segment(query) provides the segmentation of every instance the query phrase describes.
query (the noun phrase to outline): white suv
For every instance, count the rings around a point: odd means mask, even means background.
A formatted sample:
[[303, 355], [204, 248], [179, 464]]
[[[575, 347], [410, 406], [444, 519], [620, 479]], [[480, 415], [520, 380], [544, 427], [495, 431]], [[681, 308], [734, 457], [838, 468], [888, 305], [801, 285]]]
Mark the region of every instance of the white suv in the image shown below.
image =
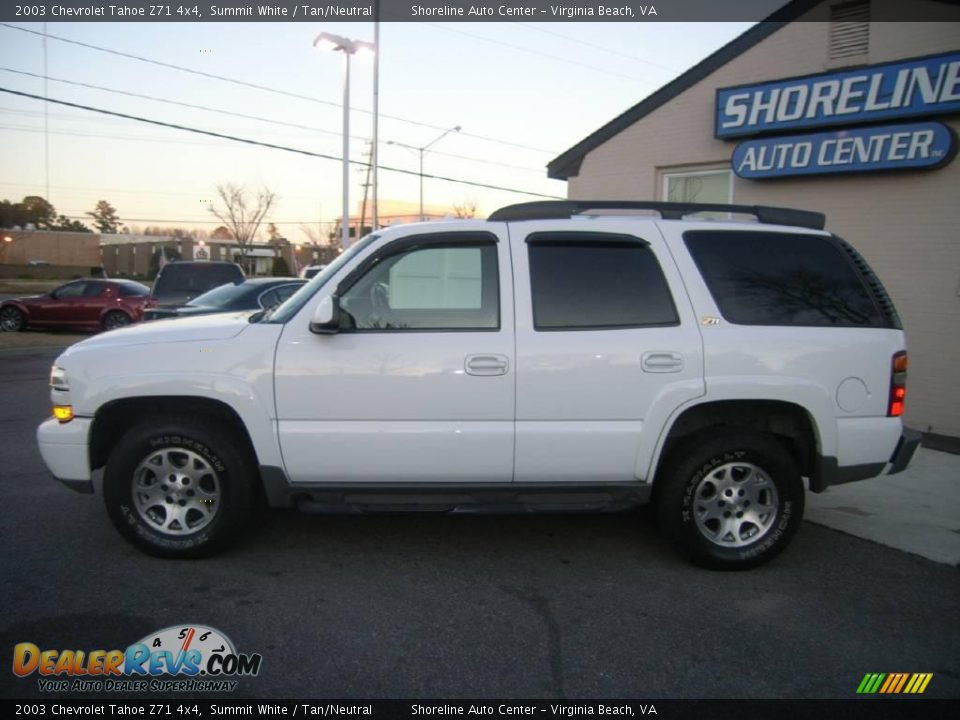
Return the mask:
[[[120, 533], [146, 552], [169, 557], [196, 557], [219, 551], [244, 531], [257, 504], [313, 510], [566, 511], [619, 509], [653, 501], [663, 527], [697, 562], [718, 568], [746, 568], [766, 561], [785, 547], [801, 522], [806, 482], [811, 491], [904, 469], [916, 449], [920, 434], [902, 427], [906, 359], [904, 335], [891, 301], [861, 256], [844, 241], [822, 230], [824, 215], [780, 208], [606, 201], [527, 203], [498, 210], [488, 220], [432, 223], [389, 228], [360, 240], [275, 311], [213, 316], [120, 329], [76, 343], [58, 358], [50, 376], [55, 415], [37, 430], [41, 453], [54, 477], [88, 493], [100, 468], [107, 508]], [[753, 214], [758, 222], [692, 218], [703, 210], [724, 217]]]

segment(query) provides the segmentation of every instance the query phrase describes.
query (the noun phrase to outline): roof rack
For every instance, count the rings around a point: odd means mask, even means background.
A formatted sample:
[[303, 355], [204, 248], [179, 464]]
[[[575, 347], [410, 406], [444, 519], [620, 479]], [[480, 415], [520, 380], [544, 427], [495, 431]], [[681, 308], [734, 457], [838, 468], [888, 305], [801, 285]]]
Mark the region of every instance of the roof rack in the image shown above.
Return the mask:
[[612, 210], [648, 210], [657, 211], [663, 219], [680, 219], [686, 215], [698, 212], [722, 212], [754, 215], [760, 223], [796, 226], [822, 230], [825, 225], [825, 217], [823, 213], [788, 208], [757, 205], [664, 202], [652, 201], [567, 200], [563, 201], [539, 201], [510, 205], [495, 211], [488, 217], [489, 221], [505, 221], [561, 219], [599, 209]]

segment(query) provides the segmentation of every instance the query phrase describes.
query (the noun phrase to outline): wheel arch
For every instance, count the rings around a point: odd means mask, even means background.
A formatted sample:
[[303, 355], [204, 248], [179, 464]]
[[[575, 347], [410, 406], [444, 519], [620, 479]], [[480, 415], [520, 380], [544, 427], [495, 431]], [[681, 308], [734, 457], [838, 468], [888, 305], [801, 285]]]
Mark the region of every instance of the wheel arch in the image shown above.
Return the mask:
[[754, 432], [772, 435], [778, 439], [796, 462], [802, 476], [813, 478], [820, 472], [823, 443], [815, 417], [808, 409], [798, 403], [777, 399], [755, 399], [733, 400], [726, 399], [702, 402], [688, 407], [679, 412], [663, 435], [653, 462], [651, 480], [656, 490], [658, 475], [678, 447], [699, 437], [709, 437], [720, 432]]
[[92, 422], [88, 441], [91, 471], [105, 466], [112, 450], [127, 430], [142, 419], [150, 416], [183, 414], [186, 409], [191, 415], [227, 425], [244, 444], [244, 449], [256, 460], [257, 454], [249, 432], [241, 417], [234, 408], [221, 400], [199, 396], [158, 396], [148, 396], [121, 398], [107, 402], [97, 411]]

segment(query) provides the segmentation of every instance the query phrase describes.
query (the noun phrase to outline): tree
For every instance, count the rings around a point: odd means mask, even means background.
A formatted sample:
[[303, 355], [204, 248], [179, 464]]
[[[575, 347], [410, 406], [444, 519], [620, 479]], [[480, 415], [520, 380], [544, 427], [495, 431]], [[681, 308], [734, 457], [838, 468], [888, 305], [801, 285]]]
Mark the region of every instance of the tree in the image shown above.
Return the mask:
[[102, 200], [97, 203], [94, 212], [88, 212], [85, 214], [93, 219], [93, 224], [101, 234], [117, 234], [122, 223], [116, 213], [116, 210], [108, 201]]
[[42, 197], [38, 196], [28, 196], [23, 198], [22, 205], [24, 209], [25, 223], [32, 223], [37, 229], [47, 229], [56, 222], [56, 212], [52, 204]]
[[461, 203], [455, 203], [453, 206], [455, 218], [470, 219], [476, 217], [476, 213], [478, 205], [477, 200], [468, 198]]
[[83, 232], [88, 233], [92, 232], [89, 228], [79, 221], [70, 219], [61, 214], [58, 218], [55, 224], [50, 226], [51, 230], [75, 232]]
[[234, 236], [228, 228], [224, 226], [218, 226], [210, 235], [210, 239], [215, 240], [232, 240]]
[[254, 197], [249, 197], [244, 187], [228, 183], [216, 186], [219, 202], [210, 208], [210, 212], [224, 224], [239, 247], [241, 257], [245, 259], [264, 218], [270, 210], [277, 198], [276, 194], [266, 188], [260, 188]]
[[273, 259], [272, 270], [272, 275], [275, 277], [287, 277], [291, 275], [291, 272], [288, 264], [282, 256], [278, 256]]

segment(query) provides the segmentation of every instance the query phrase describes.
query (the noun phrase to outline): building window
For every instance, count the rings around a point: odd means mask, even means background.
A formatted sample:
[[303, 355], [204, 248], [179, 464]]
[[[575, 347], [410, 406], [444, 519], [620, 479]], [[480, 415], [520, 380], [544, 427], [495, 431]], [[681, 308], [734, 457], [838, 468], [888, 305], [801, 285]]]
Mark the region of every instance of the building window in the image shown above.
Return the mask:
[[831, 6], [830, 11], [830, 23], [829, 56], [830, 60], [839, 60], [866, 55], [868, 51], [870, 22], [870, 5], [869, 0], [859, 0]]
[[731, 170], [703, 170], [699, 171], [665, 173], [663, 177], [663, 198], [670, 202], [693, 203], [714, 203], [729, 204], [733, 200]]

